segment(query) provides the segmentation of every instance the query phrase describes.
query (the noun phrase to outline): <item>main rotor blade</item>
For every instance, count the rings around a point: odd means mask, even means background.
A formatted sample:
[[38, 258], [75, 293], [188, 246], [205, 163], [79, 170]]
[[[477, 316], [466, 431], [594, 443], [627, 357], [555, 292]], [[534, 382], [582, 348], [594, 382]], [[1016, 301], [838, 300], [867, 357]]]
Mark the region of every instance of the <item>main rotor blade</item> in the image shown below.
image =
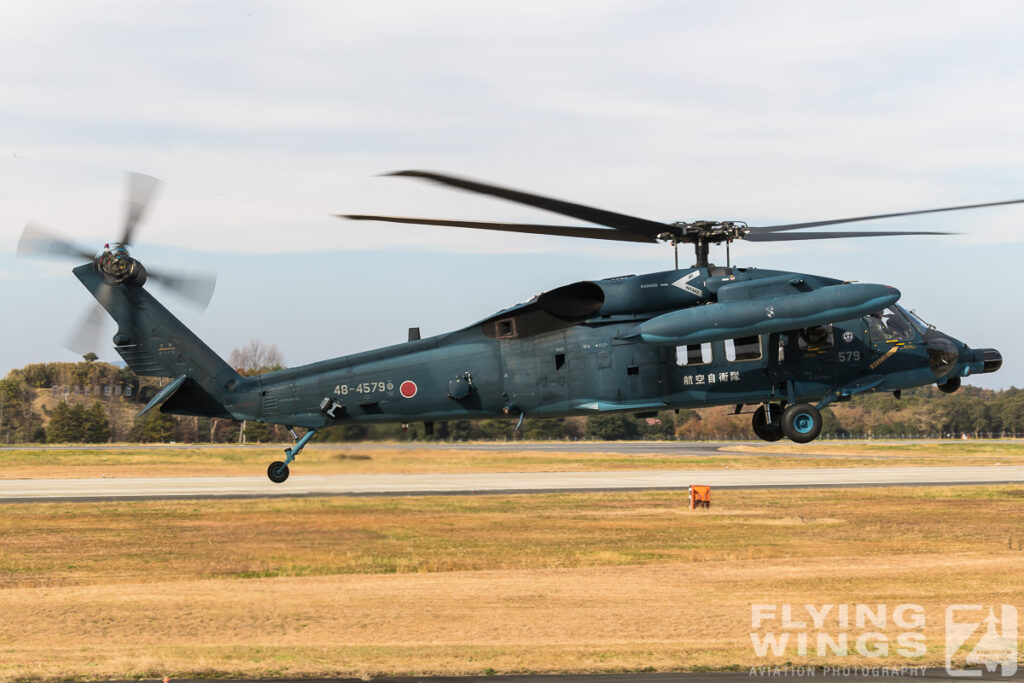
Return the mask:
[[337, 217], [353, 220], [365, 220], [409, 224], [432, 225], [549, 235], [633, 242], [654, 243], [656, 239], [617, 230], [587, 227], [485, 222], [438, 219], [411, 218], [369, 215], [337, 215]]
[[913, 215], [955, 211], [970, 209], [1017, 204], [1024, 203], [1023, 199], [967, 205], [930, 209], [891, 213], [811, 222], [797, 223], [758, 227], [751, 227], [752, 233], [757, 232], [778, 232], [847, 223]]
[[30, 222], [24, 228], [18, 244], [16, 252], [18, 256], [31, 255], [37, 255], [75, 258], [90, 261], [94, 259], [94, 254], [51, 232], [38, 224]]
[[83, 356], [90, 352], [99, 355], [100, 341], [100, 336], [103, 330], [106, 313], [100, 305], [96, 304], [90, 307], [85, 315], [74, 330], [65, 341], [65, 347]]
[[216, 275], [208, 273], [175, 273], [164, 271], [154, 271], [147, 268], [147, 274], [148, 278], [172, 290], [182, 297], [204, 310], [208, 306], [213, 294], [216, 283]]
[[524, 192], [431, 172], [411, 170], [386, 174], [393, 176], [412, 177], [425, 179], [468, 191], [497, 197], [605, 226], [654, 240], [660, 234], [667, 232], [675, 232], [674, 227], [668, 224], [600, 209]]
[[127, 190], [126, 197], [126, 214], [123, 232], [120, 242], [125, 245], [131, 245], [134, 231], [144, 216], [148, 207], [161, 183], [158, 179], [147, 175], [136, 173], [126, 173]]
[[753, 242], [770, 242], [846, 238], [909, 235], [949, 235], [961, 233], [922, 231], [840, 231], [842, 232], [781, 234], [775, 233], [751, 233], [745, 236], [745, 240]]

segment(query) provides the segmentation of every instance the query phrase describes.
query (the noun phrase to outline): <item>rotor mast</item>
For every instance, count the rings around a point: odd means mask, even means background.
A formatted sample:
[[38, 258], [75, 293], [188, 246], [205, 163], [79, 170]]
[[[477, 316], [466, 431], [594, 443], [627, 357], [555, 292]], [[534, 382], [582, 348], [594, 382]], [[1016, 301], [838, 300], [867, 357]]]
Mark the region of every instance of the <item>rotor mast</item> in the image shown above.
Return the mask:
[[678, 269], [678, 243], [683, 242], [693, 244], [695, 253], [695, 268], [705, 268], [709, 266], [710, 245], [725, 242], [727, 246], [735, 239], [743, 239], [750, 231], [746, 223], [739, 221], [721, 221], [702, 220], [693, 222], [678, 222], [671, 224], [674, 230], [670, 232], [664, 232], [657, 236], [659, 240], [671, 242], [676, 252], [676, 269]]

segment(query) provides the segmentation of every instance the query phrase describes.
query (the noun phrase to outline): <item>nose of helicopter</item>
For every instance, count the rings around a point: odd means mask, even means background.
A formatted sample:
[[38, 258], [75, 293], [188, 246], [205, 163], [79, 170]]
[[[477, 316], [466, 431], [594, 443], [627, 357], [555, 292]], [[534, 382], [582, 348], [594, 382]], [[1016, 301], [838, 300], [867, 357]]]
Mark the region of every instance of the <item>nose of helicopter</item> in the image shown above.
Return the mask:
[[982, 373], [989, 373], [994, 372], [1000, 369], [1002, 364], [1002, 357], [998, 350], [992, 348], [974, 349], [974, 361], [983, 363]]
[[927, 345], [928, 362], [931, 370], [939, 380], [950, 375], [957, 365], [965, 362], [973, 373], [990, 373], [998, 371], [1002, 364], [1002, 357], [999, 351], [993, 348], [972, 349], [963, 343], [948, 337], [937, 335], [928, 340]]

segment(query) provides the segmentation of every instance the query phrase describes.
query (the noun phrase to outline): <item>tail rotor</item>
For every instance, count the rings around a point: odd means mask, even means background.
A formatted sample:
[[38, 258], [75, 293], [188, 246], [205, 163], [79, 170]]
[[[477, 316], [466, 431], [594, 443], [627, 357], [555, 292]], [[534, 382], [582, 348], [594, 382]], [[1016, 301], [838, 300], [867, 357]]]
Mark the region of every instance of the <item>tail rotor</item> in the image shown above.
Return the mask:
[[64, 346], [80, 354], [97, 353], [102, 347], [100, 341], [105, 325], [104, 309], [114, 286], [143, 286], [147, 280], [155, 281], [203, 311], [208, 305], [215, 289], [216, 275], [211, 273], [186, 273], [145, 268], [129, 254], [128, 249], [134, 242], [137, 230], [144, 219], [161, 185], [160, 181], [152, 176], [136, 173], [126, 173], [125, 219], [118, 241], [105, 244], [102, 250], [90, 251], [35, 222], [29, 222], [25, 227], [19, 240], [16, 254], [20, 257], [35, 256], [91, 262], [104, 277], [105, 285], [97, 297], [99, 305], [89, 309], [67, 339]]

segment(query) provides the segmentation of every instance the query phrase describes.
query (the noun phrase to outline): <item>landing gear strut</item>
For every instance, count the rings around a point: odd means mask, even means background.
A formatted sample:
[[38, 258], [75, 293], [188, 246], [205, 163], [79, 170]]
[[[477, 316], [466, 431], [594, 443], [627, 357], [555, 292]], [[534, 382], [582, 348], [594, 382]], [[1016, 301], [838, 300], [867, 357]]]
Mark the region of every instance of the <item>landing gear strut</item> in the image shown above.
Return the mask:
[[758, 407], [754, 413], [752, 419], [752, 428], [756, 435], [763, 440], [770, 442], [774, 442], [782, 439], [784, 435], [782, 431], [780, 422], [783, 411], [782, 405], [777, 403], [768, 403]]
[[299, 439], [293, 429], [289, 427], [289, 432], [296, 443], [292, 448], [285, 449], [286, 461], [275, 461], [268, 466], [267, 473], [270, 480], [275, 483], [281, 483], [288, 479], [290, 473], [288, 465], [294, 460], [297, 455], [312, 438], [318, 430], [314, 429], [309, 430]]

